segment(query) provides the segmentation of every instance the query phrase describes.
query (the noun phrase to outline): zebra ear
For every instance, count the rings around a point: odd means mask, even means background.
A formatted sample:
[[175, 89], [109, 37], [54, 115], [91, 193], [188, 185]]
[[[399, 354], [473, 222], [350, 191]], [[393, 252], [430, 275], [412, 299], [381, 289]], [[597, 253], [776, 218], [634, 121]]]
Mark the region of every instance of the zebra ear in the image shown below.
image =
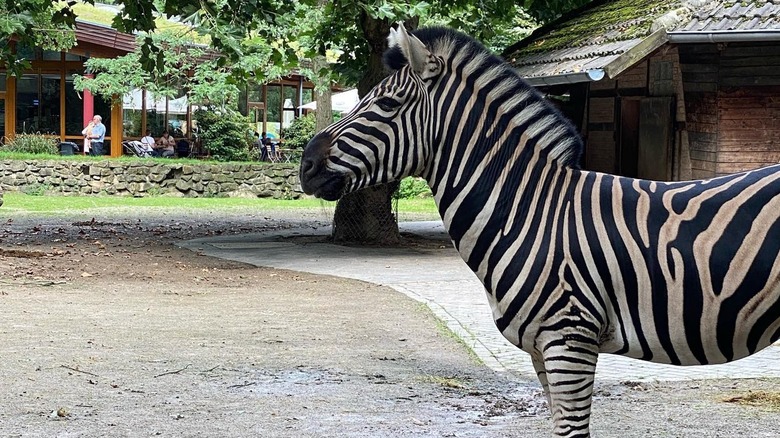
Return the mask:
[[397, 46], [407, 60], [411, 68], [424, 79], [436, 76], [440, 71], [440, 66], [431, 52], [417, 37], [408, 33], [407, 32], [402, 22], [399, 22], [397, 29], [390, 29], [390, 33], [388, 37], [388, 47], [392, 47]]

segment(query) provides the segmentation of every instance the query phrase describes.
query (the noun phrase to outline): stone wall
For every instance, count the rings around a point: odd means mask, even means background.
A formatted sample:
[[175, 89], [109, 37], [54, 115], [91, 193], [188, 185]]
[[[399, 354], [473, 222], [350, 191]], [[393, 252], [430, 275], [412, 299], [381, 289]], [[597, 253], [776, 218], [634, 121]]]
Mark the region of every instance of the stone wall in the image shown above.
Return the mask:
[[86, 195], [97, 194], [141, 197], [151, 195], [198, 197], [228, 197], [245, 196], [284, 199], [298, 198], [302, 195], [298, 177], [298, 165], [283, 163], [224, 163], [184, 164], [171, 160], [170, 164], [157, 161], [88, 160], [0, 160], [0, 192], [19, 191], [34, 194], [77, 194]]

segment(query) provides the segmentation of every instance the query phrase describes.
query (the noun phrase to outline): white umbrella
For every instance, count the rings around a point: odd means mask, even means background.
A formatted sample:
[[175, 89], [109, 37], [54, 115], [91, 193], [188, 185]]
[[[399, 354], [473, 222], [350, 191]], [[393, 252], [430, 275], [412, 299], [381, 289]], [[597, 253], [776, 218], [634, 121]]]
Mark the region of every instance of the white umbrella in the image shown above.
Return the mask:
[[[360, 101], [357, 89], [352, 89], [338, 93], [332, 95], [331, 99], [332, 105], [332, 110], [344, 113], [351, 111]], [[316, 101], [314, 101], [298, 107], [301, 109], [316, 110]]]

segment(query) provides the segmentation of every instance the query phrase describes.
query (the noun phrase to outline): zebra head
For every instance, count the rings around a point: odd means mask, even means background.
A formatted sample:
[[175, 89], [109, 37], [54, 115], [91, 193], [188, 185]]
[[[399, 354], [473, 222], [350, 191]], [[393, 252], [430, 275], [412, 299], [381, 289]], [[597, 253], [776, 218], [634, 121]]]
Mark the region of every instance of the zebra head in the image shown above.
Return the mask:
[[335, 200], [346, 194], [374, 185], [398, 180], [406, 176], [419, 174], [426, 165], [432, 132], [430, 88], [442, 71], [443, 61], [432, 53], [417, 37], [408, 33], [400, 22], [397, 30], [392, 29], [388, 38], [388, 50], [385, 54], [385, 64], [396, 71], [381, 82], [364, 97], [352, 111], [338, 122], [326, 128], [313, 138], [305, 148], [302, 158], [300, 172], [301, 184], [304, 192], [328, 200]]

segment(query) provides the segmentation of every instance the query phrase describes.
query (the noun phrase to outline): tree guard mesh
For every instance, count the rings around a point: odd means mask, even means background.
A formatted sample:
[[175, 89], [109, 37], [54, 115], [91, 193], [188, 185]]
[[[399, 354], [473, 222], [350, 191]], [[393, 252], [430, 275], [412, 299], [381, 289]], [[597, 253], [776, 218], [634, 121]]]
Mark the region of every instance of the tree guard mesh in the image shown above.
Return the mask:
[[332, 239], [336, 243], [383, 244], [397, 244], [400, 240], [400, 235], [398, 227], [398, 214], [397, 201], [392, 196], [400, 184], [395, 182], [367, 188], [345, 196], [338, 201], [334, 214]]

